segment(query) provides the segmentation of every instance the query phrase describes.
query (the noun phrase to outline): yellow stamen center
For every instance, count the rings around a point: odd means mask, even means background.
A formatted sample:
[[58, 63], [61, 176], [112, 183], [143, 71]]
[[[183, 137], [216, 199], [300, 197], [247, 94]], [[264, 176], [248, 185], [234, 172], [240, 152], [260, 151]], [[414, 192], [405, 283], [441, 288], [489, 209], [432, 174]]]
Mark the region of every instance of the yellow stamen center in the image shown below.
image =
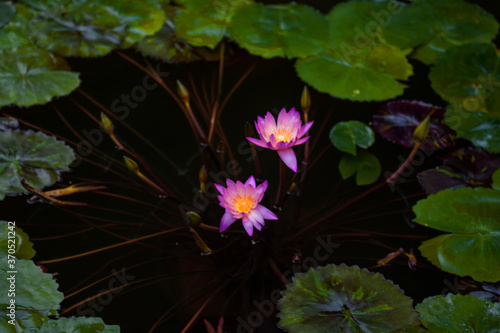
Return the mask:
[[235, 206], [236, 210], [242, 213], [247, 213], [252, 209], [253, 205], [253, 199], [246, 196], [242, 197], [241, 196], [237, 196], [235, 199], [234, 208]]
[[292, 136], [290, 132], [286, 129], [282, 128], [277, 128], [274, 134], [275, 137], [277, 142], [281, 142], [285, 141], [286, 142], [290, 142], [292, 138]]

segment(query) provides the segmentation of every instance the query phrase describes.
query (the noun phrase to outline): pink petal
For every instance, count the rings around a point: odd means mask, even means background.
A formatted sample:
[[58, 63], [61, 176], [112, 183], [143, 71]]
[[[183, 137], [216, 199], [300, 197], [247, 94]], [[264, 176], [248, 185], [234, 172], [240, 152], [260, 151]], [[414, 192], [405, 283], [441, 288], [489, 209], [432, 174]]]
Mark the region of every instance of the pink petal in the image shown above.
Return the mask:
[[243, 225], [245, 229], [249, 236], [252, 236], [253, 234], [253, 224], [246, 218], [248, 217], [243, 217]]
[[254, 225], [260, 224], [264, 225], [264, 219], [263, 217], [258, 210], [254, 209], [250, 211], [247, 216], [248, 220]]
[[310, 137], [308, 136], [306, 137], [305, 137], [296, 141], [294, 144], [295, 145], [299, 145], [305, 143]]
[[301, 137], [307, 133], [313, 124], [313, 121], [311, 121], [301, 127], [297, 136], [300, 138]]
[[230, 192], [234, 191], [235, 184], [232, 180], [228, 178], [227, 180], [226, 178], [227, 190]]
[[258, 224], [253, 224], [253, 228], [254, 226], [257, 230], [261, 231], [262, 227], [261, 225], [257, 223]]
[[261, 140], [260, 140], [250, 137], [245, 138], [252, 143], [261, 147], [268, 148], [267, 143]]
[[264, 219], [271, 220], [277, 220], [278, 218], [273, 212], [264, 206], [259, 204], [255, 209], [261, 214]]
[[276, 148], [277, 150], [286, 149], [291, 147], [291, 142], [281, 141], [276, 144]]
[[277, 143], [276, 139], [275, 138], [274, 134], [271, 134], [269, 138], [269, 141], [273, 148], [274, 150], [275, 148], [273, 147], [276, 147]]
[[222, 232], [226, 230], [229, 226], [237, 220], [237, 219], [233, 217], [233, 216], [230, 212], [226, 211], [221, 220], [220, 229], [219, 231]]
[[284, 107], [280, 112], [278, 116], [277, 126], [280, 127], [286, 127], [286, 123], [284, 123], [288, 121], [288, 116]]
[[297, 160], [294, 152], [292, 148], [287, 148], [289, 149], [279, 150], [277, 151], [279, 155], [282, 160], [292, 171], [297, 172]]
[[224, 195], [224, 190], [225, 192], [226, 188], [218, 184], [214, 184], [217, 189], [218, 190], [220, 194]]
[[253, 175], [249, 177], [245, 183], [245, 186], [250, 185], [254, 188], [256, 187], [256, 184], [254, 176]]

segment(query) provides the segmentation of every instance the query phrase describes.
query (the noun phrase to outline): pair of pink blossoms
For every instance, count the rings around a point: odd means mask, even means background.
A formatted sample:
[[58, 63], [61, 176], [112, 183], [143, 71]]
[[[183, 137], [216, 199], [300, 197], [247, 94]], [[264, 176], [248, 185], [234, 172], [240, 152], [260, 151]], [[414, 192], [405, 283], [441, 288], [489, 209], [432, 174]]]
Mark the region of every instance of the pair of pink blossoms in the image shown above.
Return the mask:
[[[260, 231], [265, 224], [265, 219], [270, 220], [278, 220], [277, 216], [267, 208], [259, 204], [263, 197], [268, 185], [268, 180], [257, 186], [254, 177], [250, 176], [244, 184], [239, 181], [235, 182], [229, 179], [226, 180], [227, 188], [215, 183], [215, 185], [220, 194], [218, 197], [221, 206], [226, 210], [221, 220], [220, 228], [220, 232], [225, 231], [232, 223], [241, 218], [244, 227], [249, 236], [253, 236], [253, 227]], [[268, 112], [264, 118], [259, 116], [255, 124], [260, 139], [246, 137], [249, 141], [256, 145], [277, 151], [283, 162], [293, 171], [297, 173], [297, 159], [292, 147], [306, 142], [310, 136], [302, 138], [309, 130], [313, 123], [312, 121], [302, 126], [302, 121], [299, 113], [293, 107], [288, 113], [283, 108], [279, 114], [277, 122], [272, 114]]]

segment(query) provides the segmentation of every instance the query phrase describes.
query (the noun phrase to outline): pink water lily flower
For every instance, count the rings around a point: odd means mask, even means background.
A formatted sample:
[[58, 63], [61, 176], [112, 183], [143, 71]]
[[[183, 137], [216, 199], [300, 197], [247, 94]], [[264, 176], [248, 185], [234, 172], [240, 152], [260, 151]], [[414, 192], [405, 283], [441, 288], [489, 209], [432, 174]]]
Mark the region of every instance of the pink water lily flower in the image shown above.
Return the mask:
[[253, 227], [260, 231], [261, 227], [265, 225], [264, 219], [273, 220], [278, 220], [277, 216], [267, 208], [259, 204], [263, 197], [268, 185], [267, 179], [257, 187], [253, 175], [243, 184], [239, 181], [235, 182], [229, 179], [226, 180], [227, 188], [215, 183], [215, 185], [220, 194], [218, 197], [221, 206], [226, 210], [221, 220], [220, 228], [220, 232], [224, 231], [233, 223], [238, 219], [242, 219], [243, 226], [248, 234], [252, 237], [253, 231]]
[[246, 138], [254, 144], [266, 148], [276, 150], [284, 163], [293, 171], [297, 173], [297, 160], [294, 152], [291, 147], [304, 143], [309, 139], [309, 136], [302, 138], [309, 130], [313, 123], [312, 121], [302, 126], [302, 121], [299, 113], [293, 108], [288, 112], [283, 108], [279, 114], [277, 124], [274, 117], [269, 111], [264, 118], [259, 116], [255, 124], [260, 139], [248, 137]]

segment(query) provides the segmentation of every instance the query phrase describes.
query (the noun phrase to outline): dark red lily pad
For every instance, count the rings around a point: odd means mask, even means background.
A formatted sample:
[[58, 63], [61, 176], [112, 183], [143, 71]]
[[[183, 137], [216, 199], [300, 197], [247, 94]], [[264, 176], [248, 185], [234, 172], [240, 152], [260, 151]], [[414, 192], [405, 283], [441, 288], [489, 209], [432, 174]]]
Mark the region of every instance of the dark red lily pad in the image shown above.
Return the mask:
[[428, 136], [419, 147], [423, 150], [432, 150], [450, 147], [454, 146], [454, 139], [457, 134], [444, 123], [444, 117], [445, 109], [440, 107], [417, 101], [397, 101], [395, 102], [390, 102], [385, 105], [373, 116], [372, 121], [373, 129], [380, 135], [386, 139], [405, 147], [413, 147], [415, 143], [413, 138], [413, 134], [418, 125], [429, 115], [431, 122]]
[[491, 187], [493, 174], [500, 166], [500, 159], [495, 155], [480, 149], [474, 148], [461, 148], [443, 158], [445, 165], [437, 168], [420, 172], [417, 176], [421, 184], [428, 194], [436, 193], [447, 188], [474, 187]]

